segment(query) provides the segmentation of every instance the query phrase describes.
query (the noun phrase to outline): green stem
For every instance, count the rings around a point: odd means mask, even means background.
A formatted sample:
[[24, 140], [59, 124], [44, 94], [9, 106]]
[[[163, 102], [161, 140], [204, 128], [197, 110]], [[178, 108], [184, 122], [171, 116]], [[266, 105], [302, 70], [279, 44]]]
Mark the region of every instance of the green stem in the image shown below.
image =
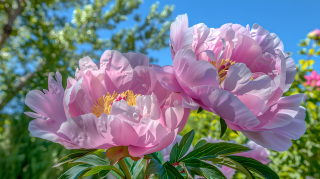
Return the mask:
[[123, 158], [117, 163], [119, 164], [127, 179], [131, 179], [131, 175], [124, 160], [124, 158]]

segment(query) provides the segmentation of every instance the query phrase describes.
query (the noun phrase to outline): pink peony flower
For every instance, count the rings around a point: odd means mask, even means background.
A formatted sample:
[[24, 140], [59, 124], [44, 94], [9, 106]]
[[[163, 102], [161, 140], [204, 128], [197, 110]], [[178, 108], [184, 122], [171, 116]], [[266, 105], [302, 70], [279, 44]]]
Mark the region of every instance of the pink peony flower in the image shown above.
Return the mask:
[[116, 51], [108, 50], [101, 56], [99, 68], [89, 57], [85, 57], [79, 61], [80, 71], [78, 68], [76, 74], [76, 79], [69, 77], [67, 87], [65, 93], [61, 84], [62, 78], [57, 71], [56, 76], [57, 82], [49, 75], [49, 91], [44, 90], [45, 94], [39, 91], [32, 91], [27, 94], [25, 103], [37, 113], [26, 112], [26, 114], [37, 119], [30, 122], [29, 129], [32, 135], [58, 143], [69, 149], [77, 149], [81, 148], [90, 149], [107, 149], [114, 148], [121, 150], [126, 150], [132, 156], [140, 156], [161, 150], [171, 144], [178, 133], [182, 130], [186, 123], [190, 110], [182, 107], [182, 98], [180, 94], [174, 93], [163, 88], [157, 80], [146, 56], [139, 53], [120, 53]]
[[320, 30], [316, 28], [316, 29], [312, 31], [309, 33], [308, 33], [307, 37], [311, 39], [320, 40]]
[[[296, 67], [293, 59], [283, 52], [283, 45], [279, 38], [274, 34], [267, 31], [257, 24], [254, 24], [252, 29], [235, 24], [226, 24], [218, 29], [209, 29], [203, 24], [198, 24], [190, 28], [185, 29], [188, 20], [186, 15], [182, 15], [177, 17], [176, 21], [171, 26], [170, 33], [172, 42], [173, 66], [168, 66], [162, 67], [155, 65], [153, 67], [160, 82], [165, 88], [175, 92], [179, 92], [183, 98], [183, 106], [195, 110], [200, 106], [204, 109], [215, 113], [226, 120], [229, 127], [234, 130], [249, 131], [254, 131], [261, 137], [255, 138], [247, 133], [243, 133], [252, 140], [265, 147], [275, 150], [287, 150], [291, 143], [288, 142], [292, 136], [281, 134], [274, 135], [275, 129], [284, 127], [298, 118], [303, 122], [302, 115], [304, 109], [300, 110], [299, 105], [304, 95], [296, 95], [291, 97], [281, 98], [282, 94], [289, 89], [295, 77]], [[264, 138], [270, 135], [259, 135], [261, 131], [268, 131], [267, 133], [279, 139], [278, 143], [282, 143], [281, 147], [276, 144], [266, 144], [258, 141], [268, 141]], [[306, 127], [302, 125], [300, 132], [294, 137], [295, 139], [299, 133], [301, 137]], [[194, 29], [192, 35], [190, 35], [190, 29]], [[263, 126], [270, 122], [270, 126]], [[294, 104], [288, 103], [293, 100]], [[280, 142], [280, 140], [285, 140], [285, 142]]]
[[318, 73], [316, 71], [312, 71], [310, 77], [309, 75], [305, 75], [304, 77], [306, 80], [305, 85], [306, 85], [314, 87], [316, 86], [320, 86], [320, 75], [318, 75]]

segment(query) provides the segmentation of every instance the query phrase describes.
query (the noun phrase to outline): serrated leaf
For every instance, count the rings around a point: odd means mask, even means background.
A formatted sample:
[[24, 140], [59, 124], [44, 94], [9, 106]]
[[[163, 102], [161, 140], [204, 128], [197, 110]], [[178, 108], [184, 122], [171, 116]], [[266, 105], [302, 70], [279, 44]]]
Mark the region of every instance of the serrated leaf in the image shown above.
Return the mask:
[[183, 136], [177, 149], [176, 148], [172, 148], [175, 149], [171, 151], [170, 156], [170, 161], [171, 163], [175, 163], [186, 154], [192, 144], [192, 142], [194, 138], [195, 133], [194, 129], [190, 131]]
[[108, 170], [110, 171], [112, 170], [119, 174], [121, 173], [119, 169], [113, 166], [107, 165], [109, 166], [97, 166], [93, 168], [84, 175], [84, 177], [88, 176], [93, 175], [102, 171]]
[[[184, 161], [185, 165], [189, 167], [200, 168], [201, 168], [201, 171], [205, 174], [207, 173], [208, 176], [205, 175], [206, 177], [210, 176], [214, 176], [216, 178], [226, 179], [226, 178], [221, 171], [214, 166], [212, 165], [197, 159], [192, 159]], [[208, 169], [212, 171], [208, 171], [204, 172], [203, 169]]]
[[52, 167], [57, 167], [63, 164], [74, 161], [75, 160], [85, 156], [91, 153], [92, 153], [98, 149], [94, 149], [92, 150], [81, 150], [80, 152], [69, 154], [69, 155], [62, 158]]
[[89, 164], [95, 166], [103, 165], [107, 165], [111, 164], [107, 161], [95, 155], [91, 154], [87, 155], [83, 157], [77, 159], [69, 163], [84, 163]]
[[251, 150], [250, 148], [240, 145], [231, 143], [222, 142], [220, 143], [207, 143], [201, 147], [195, 150], [194, 150], [178, 161], [184, 161], [190, 159], [197, 159], [209, 156], [218, 155], [229, 155], [241, 152], [243, 152]]
[[220, 138], [222, 138], [222, 137], [225, 133], [228, 127], [224, 119], [220, 117], [220, 130], [221, 128], [220, 134]]
[[71, 168], [64, 173], [58, 178], [60, 179], [76, 179], [84, 172], [89, 168], [93, 167], [92, 165], [86, 164], [79, 164], [81, 165], [77, 165]]
[[252, 158], [250, 158], [239, 156], [229, 156], [227, 157], [239, 163], [246, 168], [262, 177], [264, 177], [267, 179], [279, 179], [279, 176], [271, 169], [267, 166], [256, 160]]
[[197, 114], [203, 111], [203, 108], [201, 107], [199, 107], [197, 111]]
[[159, 175], [159, 179], [184, 179], [184, 178], [175, 167], [170, 164], [170, 162], [167, 162], [163, 164], [163, 168], [161, 170], [158, 175]]
[[232, 168], [246, 175], [248, 179], [250, 179], [254, 178], [253, 176], [248, 169], [247, 169], [239, 163], [227, 157], [222, 156], [218, 156], [218, 157], [211, 159], [208, 160], [210, 161], [214, 164], [219, 164], [224, 165], [228, 167]]

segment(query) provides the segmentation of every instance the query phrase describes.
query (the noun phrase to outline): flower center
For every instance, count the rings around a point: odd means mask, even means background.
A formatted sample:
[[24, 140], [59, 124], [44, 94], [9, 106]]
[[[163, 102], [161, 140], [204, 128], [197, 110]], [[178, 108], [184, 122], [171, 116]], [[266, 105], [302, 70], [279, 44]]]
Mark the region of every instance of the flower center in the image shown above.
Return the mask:
[[99, 116], [103, 113], [110, 115], [110, 113], [111, 107], [114, 102], [122, 100], [122, 99], [126, 101], [129, 106], [136, 106], [136, 99], [138, 95], [134, 95], [133, 91], [129, 91], [129, 90], [120, 94], [113, 92], [113, 94], [108, 93], [102, 97], [98, 99], [95, 101], [95, 105], [91, 108], [92, 110], [91, 114], [92, 113], [97, 117], [101, 117]]
[[219, 63], [218, 65], [216, 62], [211, 62], [213, 61], [209, 62], [217, 69], [220, 80], [220, 84], [219, 82], [220, 85], [224, 80], [226, 78], [227, 72], [230, 67], [236, 63], [235, 61], [231, 61], [230, 59], [225, 60], [223, 58]]

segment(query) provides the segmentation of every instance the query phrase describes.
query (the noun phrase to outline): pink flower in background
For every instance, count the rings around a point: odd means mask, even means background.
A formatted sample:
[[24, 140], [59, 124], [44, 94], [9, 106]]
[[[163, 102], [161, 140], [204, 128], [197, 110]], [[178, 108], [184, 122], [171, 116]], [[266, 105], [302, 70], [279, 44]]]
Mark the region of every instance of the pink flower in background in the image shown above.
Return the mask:
[[304, 77], [306, 80], [307, 81], [303, 84], [314, 87], [316, 86], [320, 86], [320, 76], [316, 71], [312, 71], [310, 77], [309, 75], [305, 75]]
[[309, 33], [308, 33], [307, 37], [311, 39], [320, 40], [320, 30], [316, 28], [316, 29], [312, 31]]
[[26, 112], [27, 116], [38, 118], [30, 122], [29, 129], [32, 135], [59, 143], [70, 149], [76, 149], [80, 148], [91, 149], [107, 149], [120, 146], [125, 147], [131, 156], [139, 156], [161, 150], [169, 145], [186, 124], [190, 110], [182, 107], [182, 99], [181, 95], [164, 89], [156, 79], [152, 69], [149, 65], [149, 60], [146, 56], [139, 53], [126, 53], [122, 54], [116, 51], [108, 50], [101, 56], [99, 68], [89, 57], [85, 57], [79, 61], [80, 70], [77, 69], [76, 75], [76, 79], [69, 77], [67, 88], [65, 92], [61, 84], [62, 79], [58, 71], [56, 75], [57, 82], [49, 75], [49, 91], [44, 90], [45, 94], [39, 91], [32, 91], [27, 94], [25, 103], [37, 113]]
[[[180, 93], [183, 98], [183, 106], [195, 110], [200, 106], [204, 109], [215, 113], [226, 120], [229, 127], [234, 130], [241, 130], [250, 139], [265, 147], [275, 150], [287, 150], [291, 145], [291, 139], [299, 138], [305, 132], [305, 125], [301, 125], [304, 121], [303, 114], [305, 109], [298, 107], [304, 95], [298, 95], [282, 98], [281, 97], [290, 87], [295, 78], [296, 68], [294, 60], [283, 52], [284, 48], [282, 43], [276, 35], [267, 31], [257, 24], [254, 24], [251, 30], [249, 26], [245, 27], [237, 24], [226, 24], [218, 29], [209, 29], [203, 24], [196, 25], [191, 28], [187, 28], [188, 20], [186, 15], [182, 15], [177, 17], [176, 21], [171, 25], [170, 34], [172, 45], [173, 66], [168, 66], [162, 67], [155, 65], [153, 67], [160, 82], [166, 89]], [[295, 121], [299, 123], [298, 132], [293, 135], [279, 131], [278, 129], [290, 127], [289, 124], [296, 126]], [[269, 138], [275, 138], [274, 145]], [[251, 135], [250, 131], [255, 131], [255, 135]], [[194, 30], [190, 36], [190, 29]]]

